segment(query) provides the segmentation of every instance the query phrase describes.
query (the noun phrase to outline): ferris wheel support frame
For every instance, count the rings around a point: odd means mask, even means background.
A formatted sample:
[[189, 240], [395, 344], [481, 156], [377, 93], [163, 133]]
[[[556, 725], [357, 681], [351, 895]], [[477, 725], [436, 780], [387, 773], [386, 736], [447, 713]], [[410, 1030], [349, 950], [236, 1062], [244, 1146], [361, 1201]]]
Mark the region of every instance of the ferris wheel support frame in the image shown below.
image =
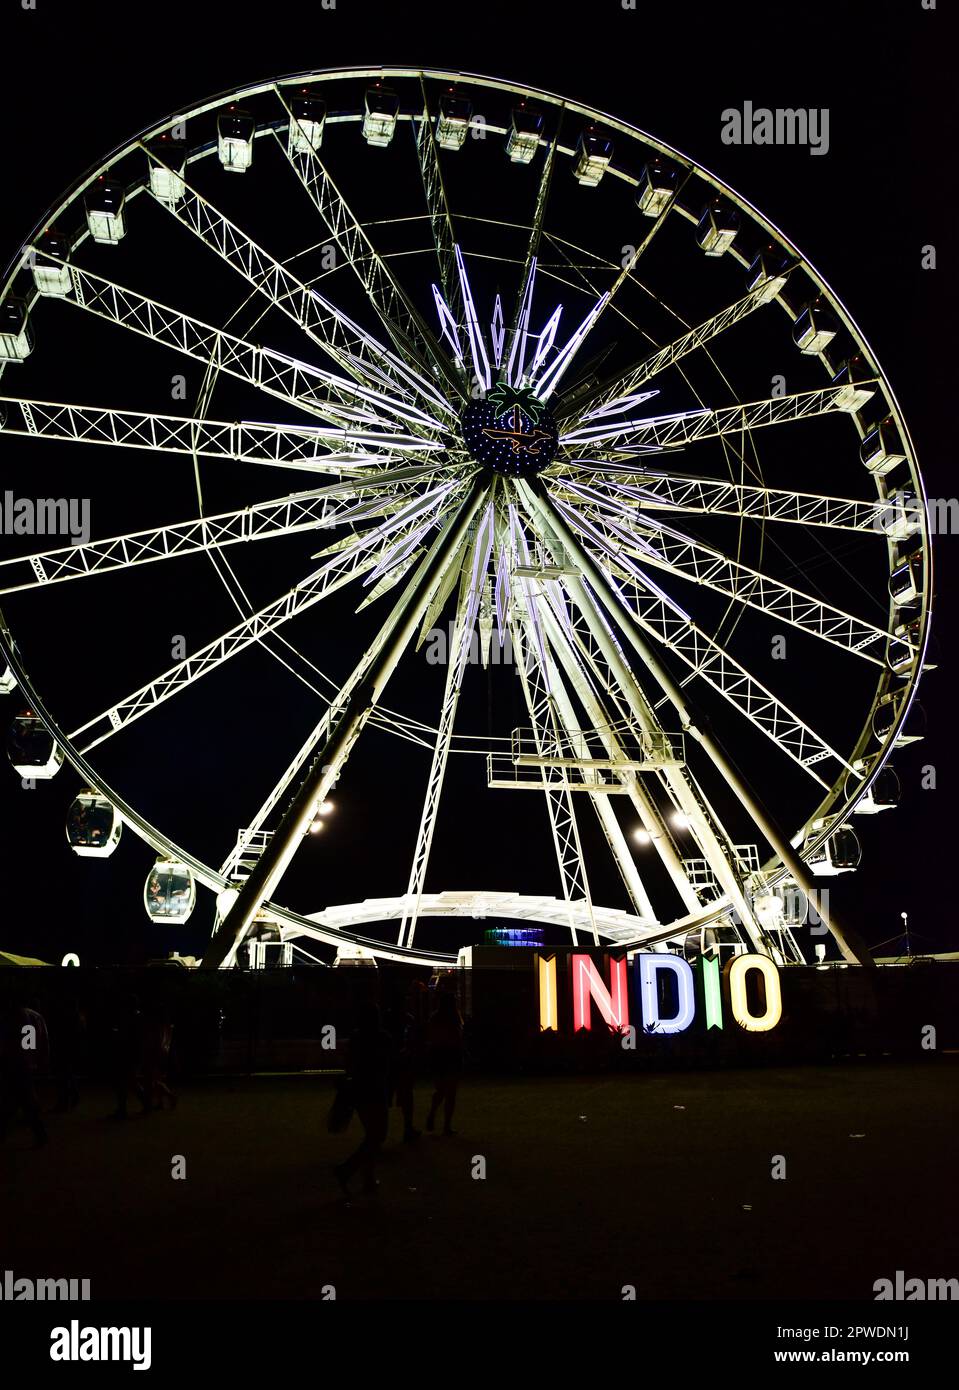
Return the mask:
[[[647, 642], [645, 635], [629, 610], [617, 602], [600, 567], [595, 563], [557, 510], [538, 479], [519, 481], [518, 486], [532, 512], [549, 525], [561, 545], [580, 568], [597, 595], [609, 606], [629, 640], [680, 715], [684, 731], [696, 740], [710, 758], [798, 885], [815, 901], [816, 888], [804, 862], [777, 828], [712, 736], [696, 724], [681, 689], [661, 664]], [[875, 963], [865, 944], [854, 929], [840, 926], [826, 908], [816, 908], [847, 962], [873, 968]]]
[[[590, 799], [637, 916], [658, 924], [656, 912], [644, 886], [618, 820], [606, 794], [591, 795]], [[587, 751], [589, 747], [588, 731], [580, 726], [570, 694], [573, 685], [571, 674], [565, 666], [561, 667], [555, 634], [555, 622], [547, 599], [541, 611], [547, 648], [547, 673], [561, 730], [569, 745]], [[625, 764], [625, 754], [611, 734], [602, 739], [607, 756]], [[583, 768], [584, 781], [597, 781], [599, 775], [596, 770]], [[594, 728], [599, 732], [605, 725], [601, 718], [594, 721]], [[571, 681], [568, 688], [563, 674]]]
[[316, 749], [313, 765], [229, 911], [215, 931], [200, 963], [203, 968], [218, 968], [227, 963], [249, 929], [258, 910], [271, 895], [307, 831], [316, 807], [325, 797], [388, 682], [415, 629], [426, 610], [446, 566], [458, 548], [488, 488], [485, 478], [477, 475], [448, 530], [440, 536], [396, 604], [383, 629], [385, 640], [358, 688], [349, 696], [338, 721], [321, 749]]
[[[556, 616], [549, 595], [543, 611], [544, 626], [554, 659], [567, 678], [570, 687], [579, 698], [608, 756], [619, 763], [626, 764], [627, 754], [612, 729], [612, 719], [577, 661], [569, 639]], [[626, 779], [626, 791], [633, 807], [662, 860], [687, 910], [698, 911], [699, 900], [683, 872], [681, 862], [652, 799], [644, 789], [635, 773], [631, 771]], [[601, 796], [593, 799], [605, 833], [638, 916], [659, 921], [607, 797]], [[567, 695], [561, 703], [561, 716], [568, 735], [585, 733], [576, 724]]]

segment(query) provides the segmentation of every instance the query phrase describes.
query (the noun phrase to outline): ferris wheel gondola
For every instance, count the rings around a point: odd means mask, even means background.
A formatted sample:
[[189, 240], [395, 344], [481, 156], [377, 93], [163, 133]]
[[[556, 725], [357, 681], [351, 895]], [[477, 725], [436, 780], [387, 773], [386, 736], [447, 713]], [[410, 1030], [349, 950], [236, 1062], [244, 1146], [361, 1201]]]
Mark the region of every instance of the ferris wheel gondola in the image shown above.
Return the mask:
[[40, 718], [27, 709], [15, 717], [7, 738], [7, 755], [12, 767], [22, 778], [47, 780], [55, 776], [63, 763], [64, 753]]
[[144, 905], [151, 922], [162, 924], [171, 923], [181, 925], [186, 923], [194, 910], [196, 899], [196, 883], [192, 872], [187, 865], [174, 859], [159, 857], [151, 870], [144, 885]]
[[122, 830], [122, 821], [112, 803], [105, 797], [95, 791], [89, 790], [80, 793], [69, 808], [65, 827], [67, 840], [74, 853], [81, 857], [108, 858], [113, 854], [119, 843]]

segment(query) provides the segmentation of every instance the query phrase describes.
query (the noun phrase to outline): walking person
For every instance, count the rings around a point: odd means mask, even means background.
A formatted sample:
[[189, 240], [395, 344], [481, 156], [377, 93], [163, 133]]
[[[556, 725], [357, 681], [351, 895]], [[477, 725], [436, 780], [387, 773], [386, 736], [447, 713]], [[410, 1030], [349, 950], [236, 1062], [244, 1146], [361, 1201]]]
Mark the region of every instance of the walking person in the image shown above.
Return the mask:
[[61, 999], [54, 1006], [50, 1014], [51, 1052], [52, 1056], [51, 1073], [56, 1090], [55, 1112], [62, 1113], [75, 1108], [79, 1102], [79, 1090], [77, 1082], [77, 1073], [80, 1062], [86, 1024], [84, 1015], [77, 998]]
[[394, 1104], [400, 1109], [404, 1122], [403, 1143], [413, 1143], [420, 1137], [421, 1131], [414, 1126], [414, 1085], [417, 1069], [424, 1051], [428, 992], [423, 981], [414, 981], [407, 992], [404, 1002], [398, 1013], [394, 1033], [397, 1043], [393, 1091]]
[[128, 1119], [128, 1103], [131, 1090], [137, 1095], [144, 1113], [148, 1110], [148, 1099], [142, 1083], [142, 1070], [144, 1034], [143, 1017], [137, 995], [125, 992], [118, 1000], [110, 1032], [111, 1058], [117, 1101], [116, 1109], [109, 1118], [120, 1120]]
[[10, 1124], [21, 1111], [34, 1134], [36, 1148], [48, 1143], [48, 1135], [42, 1119], [36, 1088], [36, 1079], [46, 1074], [49, 1062], [49, 1044], [45, 1021], [37, 1011], [21, 1007], [11, 999], [0, 1002], [0, 1139], [4, 1139]]
[[363, 1193], [370, 1195], [376, 1193], [375, 1163], [387, 1134], [394, 1049], [392, 1040], [382, 1025], [378, 1005], [365, 1002], [358, 1011], [357, 1027], [349, 1039], [346, 1071], [353, 1103], [363, 1130], [363, 1138], [356, 1150], [333, 1170], [346, 1197], [351, 1196], [349, 1182], [358, 1171], [363, 1175]]
[[177, 1096], [168, 1083], [169, 1066], [174, 1030], [172, 1011], [161, 997], [153, 1001], [147, 1009], [144, 1027], [143, 1050], [143, 1088], [145, 1099], [145, 1109], [151, 1110], [155, 1107], [163, 1109], [165, 1099], [173, 1110], [176, 1106]]
[[444, 1135], [454, 1135], [452, 1123], [463, 1056], [463, 1024], [454, 994], [447, 989], [438, 995], [435, 1011], [429, 1022], [427, 1034], [430, 1064], [435, 1088], [426, 1122], [427, 1131], [433, 1131], [438, 1110], [442, 1104], [444, 1117]]

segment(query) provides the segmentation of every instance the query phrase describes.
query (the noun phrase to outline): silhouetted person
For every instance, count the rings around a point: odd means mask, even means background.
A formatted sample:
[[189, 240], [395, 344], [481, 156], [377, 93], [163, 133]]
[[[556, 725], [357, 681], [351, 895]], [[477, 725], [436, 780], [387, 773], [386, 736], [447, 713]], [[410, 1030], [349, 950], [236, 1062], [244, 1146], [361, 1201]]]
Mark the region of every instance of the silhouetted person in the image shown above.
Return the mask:
[[349, 1181], [358, 1170], [363, 1173], [363, 1192], [374, 1193], [377, 1186], [374, 1171], [375, 1161], [388, 1130], [390, 1088], [394, 1049], [392, 1040], [381, 1024], [379, 1008], [374, 1004], [366, 1002], [359, 1011], [357, 1027], [349, 1039], [346, 1071], [349, 1079], [355, 1111], [363, 1129], [363, 1139], [357, 1149], [334, 1170], [343, 1192], [349, 1196]]
[[148, 1108], [146, 1095], [141, 1082], [143, 1043], [143, 1017], [137, 996], [131, 993], [124, 993], [117, 1004], [111, 1029], [111, 1061], [117, 1100], [116, 1110], [110, 1118], [123, 1119], [128, 1118], [128, 1103], [131, 1090], [136, 1094], [144, 1111]]
[[394, 1032], [397, 1046], [394, 1074], [393, 1101], [402, 1113], [404, 1125], [403, 1140], [409, 1144], [420, 1137], [420, 1131], [414, 1127], [414, 1085], [417, 1067], [425, 1050], [426, 1012], [428, 1005], [428, 992], [422, 981], [414, 981], [407, 992], [404, 1003], [399, 1011]]
[[10, 1123], [21, 1112], [32, 1130], [38, 1147], [46, 1143], [48, 1136], [43, 1122], [35, 1084], [38, 1076], [46, 1074], [49, 1058], [49, 1047], [46, 1025], [41, 1015], [33, 1010], [22, 1007], [14, 1001], [8, 1000], [0, 1004], [0, 1139], [5, 1138]]
[[444, 1114], [444, 1134], [453, 1135], [452, 1123], [459, 1078], [462, 1068], [463, 1044], [463, 1024], [454, 995], [447, 990], [438, 995], [435, 1011], [429, 1022], [427, 1033], [430, 1065], [435, 1088], [426, 1122], [427, 1130], [433, 1131], [438, 1109], [442, 1103]]
[[171, 1011], [162, 1000], [158, 999], [146, 1010], [143, 1032], [143, 1087], [145, 1099], [144, 1108], [148, 1110], [156, 1106], [163, 1110], [164, 1100], [169, 1100], [171, 1110], [176, 1106], [177, 1098], [167, 1081], [174, 1028]]
[[79, 1101], [79, 1092], [76, 1075], [82, 1049], [85, 1030], [85, 1019], [77, 999], [58, 1000], [50, 1012], [51, 1073], [56, 1089], [55, 1112], [63, 1112], [75, 1108]]

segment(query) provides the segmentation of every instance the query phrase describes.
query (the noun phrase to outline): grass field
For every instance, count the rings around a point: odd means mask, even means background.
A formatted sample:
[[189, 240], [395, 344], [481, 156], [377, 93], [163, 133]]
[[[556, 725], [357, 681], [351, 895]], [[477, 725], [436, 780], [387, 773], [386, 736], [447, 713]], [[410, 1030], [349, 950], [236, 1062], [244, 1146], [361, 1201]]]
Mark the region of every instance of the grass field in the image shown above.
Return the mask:
[[[3, 1208], [0, 1268], [31, 1277], [91, 1277], [93, 1298], [319, 1298], [330, 1284], [339, 1299], [620, 1299], [625, 1284], [640, 1298], [870, 1298], [878, 1277], [959, 1277], [955, 1179], [959, 1149], [956, 1060], [942, 1059], [924, 1065], [872, 1064], [612, 1078], [468, 1080], [462, 1085], [454, 1137], [425, 1135], [413, 1147], [399, 1144], [400, 1116], [394, 1109], [376, 1196], [345, 1204], [330, 1170], [359, 1140], [356, 1124], [342, 1137], [325, 1132], [331, 1082], [320, 1077], [258, 1077], [197, 1083], [182, 1092], [177, 1110], [110, 1123], [111, 1095], [90, 1088], [73, 1114], [49, 1117], [51, 1143], [36, 1151], [26, 1128], [15, 1129], [0, 1148]], [[785, 1179], [771, 1177], [775, 1155], [785, 1158]], [[185, 1160], [185, 1179], [170, 1176], [176, 1154]], [[485, 1158], [486, 1177], [474, 1178], [476, 1155]], [[420, 1120], [428, 1091], [416, 1094]]]

